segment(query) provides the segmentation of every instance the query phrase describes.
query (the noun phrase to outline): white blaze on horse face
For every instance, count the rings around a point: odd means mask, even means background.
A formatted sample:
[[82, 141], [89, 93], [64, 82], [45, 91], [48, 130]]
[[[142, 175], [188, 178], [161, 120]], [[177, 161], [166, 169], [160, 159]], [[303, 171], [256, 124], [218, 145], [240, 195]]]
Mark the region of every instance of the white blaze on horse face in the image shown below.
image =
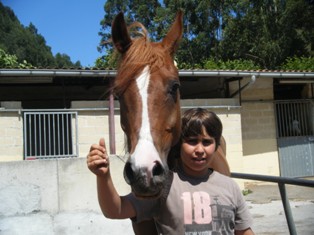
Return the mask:
[[139, 139], [134, 151], [130, 158], [132, 164], [137, 168], [147, 168], [149, 173], [148, 177], [152, 177], [152, 169], [157, 161], [162, 164], [158, 153], [154, 145], [150, 126], [148, 108], [148, 88], [150, 80], [150, 73], [149, 68], [150, 67], [146, 66], [140, 75], [136, 80], [137, 85], [141, 99], [142, 103], [141, 125], [139, 135]]

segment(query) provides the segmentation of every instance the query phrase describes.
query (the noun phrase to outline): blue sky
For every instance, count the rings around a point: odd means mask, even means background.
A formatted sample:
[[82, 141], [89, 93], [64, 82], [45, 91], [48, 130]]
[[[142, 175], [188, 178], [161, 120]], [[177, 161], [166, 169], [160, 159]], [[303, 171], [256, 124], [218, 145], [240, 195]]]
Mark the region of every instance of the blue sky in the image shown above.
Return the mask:
[[27, 27], [31, 21], [38, 30], [38, 33], [42, 35], [46, 40], [46, 44], [50, 46], [53, 54], [60, 53], [64, 53], [70, 56], [72, 62], [80, 61], [83, 66], [93, 66], [97, 57], [102, 55], [97, 51], [97, 47], [100, 41], [100, 37], [98, 33], [101, 27], [100, 22], [105, 13], [103, 7], [105, 3], [105, 0], [25, 0], [0, 0], [4, 5], [10, 7], [23, 25]]

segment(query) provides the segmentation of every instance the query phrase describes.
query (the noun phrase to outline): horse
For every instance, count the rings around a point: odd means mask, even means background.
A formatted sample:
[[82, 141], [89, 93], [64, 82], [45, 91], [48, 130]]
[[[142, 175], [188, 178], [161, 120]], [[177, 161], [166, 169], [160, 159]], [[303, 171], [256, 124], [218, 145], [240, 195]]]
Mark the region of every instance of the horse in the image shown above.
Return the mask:
[[[119, 13], [115, 18], [112, 24], [112, 40], [114, 45], [120, 56], [117, 70], [117, 74], [114, 82], [113, 91], [120, 103], [120, 121], [121, 127], [126, 136], [128, 159], [125, 165], [123, 173], [125, 180], [131, 187], [132, 192], [138, 197], [143, 198], [155, 198], [160, 196], [164, 187], [169, 170], [167, 162], [167, 157], [170, 150], [178, 141], [180, 137], [181, 125], [180, 96], [179, 90], [180, 84], [178, 70], [174, 61], [174, 55], [183, 33], [183, 13], [179, 11], [173, 23], [165, 37], [159, 42], [150, 42], [147, 31], [142, 24], [136, 22], [135, 26], [142, 28], [142, 33], [141, 37], [131, 38], [131, 34], [126, 24], [123, 13]], [[226, 169], [224, 160], [221, 168]], [[218, 166], [220, 160], [216, 156], [215, 161], [218, 161]]]
[[231, 176], [230, 168], [226, 157], [227, 152], [226, 147], [226, 142], [224, 137], [222, 136], [220, 140], [220, 144], [217, 149], [213, 156], [212, 155], [213, 160], [210, 162], [209, 167], [227, 176]]

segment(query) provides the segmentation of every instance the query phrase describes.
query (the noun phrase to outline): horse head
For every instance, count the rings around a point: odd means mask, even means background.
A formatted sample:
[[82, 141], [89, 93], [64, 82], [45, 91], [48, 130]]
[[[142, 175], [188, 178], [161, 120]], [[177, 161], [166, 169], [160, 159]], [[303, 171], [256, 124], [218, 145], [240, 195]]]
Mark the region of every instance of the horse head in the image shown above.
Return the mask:
[[132, 39], [124, 18], [123, 13], [118, 14], [114, 20], [112, 26], [112, 39], [116, 49], [121, 54], [114, 86], [114, 91], [119, 99], [120, 107], [121, 126], [127, 137], [127, 148], [129, 156], [124, 169], [124, 177], [127, 183], [131, 185], [132, 190], [137, 197], [158, 197], [164, 188], [167, 175], [169, 170], [167, 164], [167, 156], [171, 147], [179, 140], [181, 125], [179, 82], [178, 70], [174, 62], [174, 54], [181, 38], [183, 29], [182, 22], [182, 12], [179, 12], [173, 24], [167, 34], [161, 42], [150, 42], [145, 28], [139, 23], [135, 24], [143, 29], [142, 36]]

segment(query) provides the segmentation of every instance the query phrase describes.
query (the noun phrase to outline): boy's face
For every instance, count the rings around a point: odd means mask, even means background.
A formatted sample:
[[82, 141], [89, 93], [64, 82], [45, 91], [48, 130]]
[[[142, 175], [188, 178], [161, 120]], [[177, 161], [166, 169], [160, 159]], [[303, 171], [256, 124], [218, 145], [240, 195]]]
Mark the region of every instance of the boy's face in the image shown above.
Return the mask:
[[203, 129], [203, 134], [198, 136], [192, 136], [187, 138], [182, 142], [180, 154], [182, 165], [184, 170], [186, 174], [197, 177], [204, 176], [208, 174], [208, 168], [209, 164], [212, 160], [212, 156], [215, 151], [216, 143], [214, 138], [208, 135], [205, 129]]

